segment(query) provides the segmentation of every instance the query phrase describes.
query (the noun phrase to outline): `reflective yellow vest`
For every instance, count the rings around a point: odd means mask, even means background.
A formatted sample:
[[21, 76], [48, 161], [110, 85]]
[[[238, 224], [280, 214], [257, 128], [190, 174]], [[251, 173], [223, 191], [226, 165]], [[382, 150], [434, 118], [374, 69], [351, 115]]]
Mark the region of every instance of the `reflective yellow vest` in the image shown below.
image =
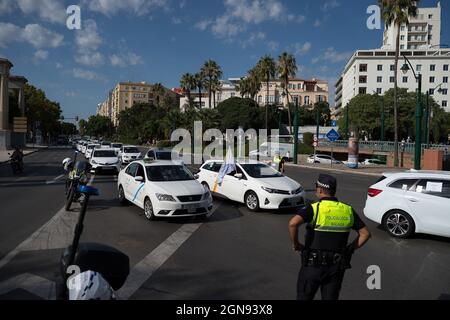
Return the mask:
[[275, 164], [279, 164], [282, 160], [282, 158], [278, 156], [275, 156], [273, 160], [273, 161]]
[[313, 220], [311, 224], [314, 228], [315, 231], [326, 232], [350, 232], [354, 224], [354, 220], [353, 211], [352, 207], [343, 203], [334, 201], [326, 200], [312, 204], [314, 215]]

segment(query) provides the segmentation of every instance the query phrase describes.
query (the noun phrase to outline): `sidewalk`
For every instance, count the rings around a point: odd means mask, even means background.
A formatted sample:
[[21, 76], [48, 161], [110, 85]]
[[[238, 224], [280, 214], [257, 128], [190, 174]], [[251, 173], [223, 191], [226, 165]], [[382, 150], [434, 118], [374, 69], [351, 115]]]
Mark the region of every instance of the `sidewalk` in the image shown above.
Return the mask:
[[301, 164], [295, 165], [287, 162], [286, 167], [296, 167], [309, 169], [326, 171], [343, 173], [364, 175], [369, 176], [380, 177], [383, 173], [388, 172], [397, 172], [406, 171], [409, 169], [403, 168], [394, 168], [382, 166], [374, 167], [376, 166], [361, 166], [357, 169], [353, 169], [349, 168], [344, 165], [338, 165], [334, 164], [331, 168], [331, 165], [317, 164]]
[[[22, 150], [25, 156], [29, 155], [40, 150], [48, 148], [48, 146], [39, 145], [27, 144], [25, 148]], [[9, 157], [8, 153], [10, 153], [12, 154], [14, 150], [0, 150], [0, 164], [8, 162], [10, 158]]]

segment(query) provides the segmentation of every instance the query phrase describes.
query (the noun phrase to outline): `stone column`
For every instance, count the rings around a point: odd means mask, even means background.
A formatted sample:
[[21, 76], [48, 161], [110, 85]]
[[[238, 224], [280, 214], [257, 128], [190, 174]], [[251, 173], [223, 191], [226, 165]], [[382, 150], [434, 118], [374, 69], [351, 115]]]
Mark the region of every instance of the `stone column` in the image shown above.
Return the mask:
[[0, 74], [0, 130], [8, 130], [9, 128], [9, 98], [8, 91], [7, 76], [4, 74]]
[[24, 89], [22, 85], [18, 91], [18, 102], [19, 108], [21, 112], [21, 116], [24, 117], [25, 117], [25, 104], [24, 93]]

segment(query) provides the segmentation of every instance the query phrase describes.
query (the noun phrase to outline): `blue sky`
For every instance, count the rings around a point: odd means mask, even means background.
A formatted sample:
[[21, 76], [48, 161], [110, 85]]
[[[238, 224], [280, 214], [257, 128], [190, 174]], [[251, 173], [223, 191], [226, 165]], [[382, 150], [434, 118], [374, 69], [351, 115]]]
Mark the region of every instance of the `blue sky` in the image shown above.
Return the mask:
[[[15, 65], [11, 73], [27, 77], [30, 83], [44, 90], [49, 98], [60, 102], [66, 118], [80, 116], [85, 118], [95, 113], [97, 104], [105, 99], [108, 91], [119, 81], [135, 81], [160, 82], [170, 88], [179, 86], [180, 75], [187, 72], [195, 73], [206, 59], [216, 60], [222, 67], [225, 78], [243, 76], [265, 53], [276, 57], [284, 50], [295, 54], [299, 68], [298, 77], [330, 80], [330, 91], [334, 91], [334, 84], [348, 58], [355, 49], [369, 49], [381, 47], [382, 30], [370, 30], [366, 28], [367, 6], [377, 4], [377, 0], [77, 0], [0, 0], [0, 56], [8, 58]], [[73, 3], [81, 7], [82, 30], [69, 30], [66, 26], [66, 8]], [[449, 25], [449, 1], [443, 0], [442, 4], [442, 44], [450, 44]], [[421, 6], [435, 6], [437, 0], [423, 0]]]

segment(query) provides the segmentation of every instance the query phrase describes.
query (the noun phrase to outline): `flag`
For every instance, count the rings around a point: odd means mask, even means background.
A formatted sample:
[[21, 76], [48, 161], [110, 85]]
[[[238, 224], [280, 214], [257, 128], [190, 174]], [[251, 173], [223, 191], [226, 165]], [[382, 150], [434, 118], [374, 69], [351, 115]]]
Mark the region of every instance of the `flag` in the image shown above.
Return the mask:
[[230, 173], [234, 171], [236, 171], [236, 166], [235, 161], [231, 147], [227, 152], [225, 161], [224, 162], [221, 167], [213, 188], [213, 192], [216, 192], [217, 188], [217, 185], [221, 185], [225, 176]]

